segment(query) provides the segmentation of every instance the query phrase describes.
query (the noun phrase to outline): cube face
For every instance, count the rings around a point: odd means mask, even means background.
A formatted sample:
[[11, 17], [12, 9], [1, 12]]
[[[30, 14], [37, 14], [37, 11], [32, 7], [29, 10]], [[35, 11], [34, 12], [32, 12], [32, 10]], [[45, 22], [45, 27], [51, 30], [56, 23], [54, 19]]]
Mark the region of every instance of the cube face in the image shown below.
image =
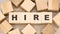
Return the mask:
[[34, 3], [30, 0], [26, 0], [22, 3], [21, 7], [25, 10], [29, 12], [30, 12], [35, 5], [35, 3]]
[[18, 28], [16, 29], [15, 29], [9, 32], [8, 34], [20, 34], [20, 32]]
[[52, 12], [42, 12], [42, 18], [41, 16], [42, 20], [42, 23], [52, 23]]
[[[19, 19], [20, 17], [18, 12], [10, 12], [9, 15], [9, 23], [19, 23], [21, 21]], [[14, 16], [18, 15], [17, 19], [19, 20], [12, 20], [12, 15], [16, 15]]]
[[46, 10], [48, 8], [47, 4], [47, 0], [35, 0], [37, 9], [37, 11], [44, 10]]
[[8, 1], [3, 3], [2, 2], [1, 7], [3, 14], [6, 14], [12, 11], [13, 11], [12, 5], [10, 1]]
[[52, 10], [57, 11], [59, 10], [59, 1], [57, 0], [48, 0], [48, 10]]
[[[36, 12], [38, 13], [30, 13], [29, 19], [31, 24], [41, 24], [42, 18], [40, 17], [42, 17], [41, 13], [40, 13]], [[29, 14], [29, 13], [28, 12], [28, 14]]]
[[18, 5], [24, 0], [10, 0], [17, 8], [18, 6]]
[[29, 23], [22, 31], [23, 34], [35, 34], [36, 32], [36, 31]]
[[43, 34], [54, 34], [56, 32], [52, 25], [50, 24], [49, 24], [40, 32]]
[[53, 20], [58, 27], [60, 27], [60, 11], [53, 19]]
[[5, 17], [0, 10], [0, 21], [2, 21]]
[[6, 21], [8, 20], [4, 20], [1, 24], [0, 27], [3, 33], [7, 34], [13, 27]]

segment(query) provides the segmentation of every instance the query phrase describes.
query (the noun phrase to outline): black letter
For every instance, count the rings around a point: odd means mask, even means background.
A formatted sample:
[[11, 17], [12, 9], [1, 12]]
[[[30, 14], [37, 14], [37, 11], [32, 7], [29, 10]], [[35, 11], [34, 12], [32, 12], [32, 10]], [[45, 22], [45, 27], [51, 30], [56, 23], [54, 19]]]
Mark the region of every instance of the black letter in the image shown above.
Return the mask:
[[14, 17], [16, 21], [17, 19], [17, 15], [12, 15], [12, 20], [14, 20]]
[[24, 15], [24, 20], [26, 20], [26, 15]]
[[37, 20], [35, 19], [40, 20], [38, 18], [39, 16], [38, 15], [34, 15], [34, 20]]
[[45, 15], [45, 20], [49, 20], [48, 17], [49, 19], [49, 15]]

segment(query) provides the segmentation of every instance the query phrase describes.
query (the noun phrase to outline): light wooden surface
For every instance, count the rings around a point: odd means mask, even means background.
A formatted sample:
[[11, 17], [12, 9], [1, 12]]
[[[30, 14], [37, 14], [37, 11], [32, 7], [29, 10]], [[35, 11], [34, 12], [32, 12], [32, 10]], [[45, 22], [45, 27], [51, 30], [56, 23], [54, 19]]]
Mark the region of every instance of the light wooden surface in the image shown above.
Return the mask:
[[36, 31], [29, 23], [22, 31], [23, 34], [35, 34], [36, 32]]
[[24, 0], [10, 0], [17, 8], [18, 6], [18, 5]]
[[17, 28], [13, 30], [8, 33], [9, 34], [20, 34], [20, 32], [18, 28]]
[[48, 0], [48, 10], [52, 10], [57, 11], [59, 10], [59, 1], [57, 0]]
[[30, 0], [24, 0], [24, 1], [21, 5], [21, 7], [25, 10], [29, 12], [32, 10], [35, 5], [35, 3], [34, 3]]
[[[42, 20], [41, 18], [42, 22], [43, 23], [52, 23], [52, 12], [42, 12], [42, 18], [41, 16]], [[45, 15], [49, 15], [47, 16], [45, 18]], [[50, 19], [48, 20], [44, 20], [46, 19]], [[47, 17], [48, 17], [49, 18], [47, 18]]]
[[54, 34], [56, 31], [51, 24], [49, 24], [40, 32], [43, 34]]
[[0, 9], [0, 21], [2, 21], [5, 17]]
[[[19, 17], [20, 19], [20, 13], [19, 12], [15, 13], [17, 12], [10, 12], [9, 15], [9, 23], [19, 23], [20, 22]], [[12, 15], [17, 15], [17, 20], [12, 20]]]
[[0, 30], [5, 34], [6, 34], [13, 28], [12, 25], [9, 24], [7, 20], [4, 20], [0, 25]]
[[13, 9], [12, 5], [10, 1], [6, 1], [8, 2], [1, 3], [1, 9], [4, 15], [5, 14], [6, 14], [12, 11], [13, 11]]
[[48, 9], [47, 2], [47, 0], [35, 0], [37, 9], [37, 11], [44, 10]]

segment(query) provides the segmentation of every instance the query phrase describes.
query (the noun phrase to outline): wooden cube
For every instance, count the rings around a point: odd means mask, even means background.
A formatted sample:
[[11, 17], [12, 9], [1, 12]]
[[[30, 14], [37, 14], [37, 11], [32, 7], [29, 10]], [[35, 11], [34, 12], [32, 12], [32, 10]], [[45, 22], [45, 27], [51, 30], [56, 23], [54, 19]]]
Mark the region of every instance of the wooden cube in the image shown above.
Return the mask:
[[13, 28], [8, 22], [9, 21], [5, 20], [0, 24], [0, 28], [3, 33], [6, 34]]
[[52, 25], [50, 24], [49, 24], [40, 32], [43, 34], [54, 34], [56, 32]]
[[44, 10], [48, 9], [47, 2], [47, 0], [35, 0], [37, 9], [37, 11]]
[[[9, 15], [9, 23], [14, 23], [15, 24], [20, 23], [20, 17], [21, 17], [19, 13], [20, 12], [10, 12]], [[12, 15], [16, 15], [15, 16], [17, 15], [17, 17], [18, 15], [17, 20], [12, 20]]]
[[36, 32], [36, 31], [29, 23], [22, 31], [23, 34], [35, 34]]
[[6, 14], [12, 11], [13, 11], [13, 9], [12, 5], [10, 1], [6, 1], [8, 2], [1, 3], [1, 7], [3, 14]]
[[0, 21], [2, 21], [5, 17], [1, 11], [0, 12]]
[[[34, 12], [31, 12], [29, 15], [29, 12], [27, 17], [29, 18], [27, 19], [31, 21], [28, 21], [32, 24], [42, 24], [41, 20], [42, 22], [42, 17], [41, 12], [36, 12], [38, 13]], [[27, 15], [27, 14], [26, 13], [26, 15]], [[34, 20], [34, 18], [35, 18], [35, 19]]]
[[24, 0], [10, 0], [16, 7]]
[[9, 32], [8, 34], [20, 34], [20, 32], [18, 28], [16, 29], [15, 29]]
[[58, 27], [60, 27], [60, 11], [53, 19], [53, 20]]
[[42, 12], [42, 18], [41, 16], [42, 20], [42, 23], [52, 23], [52, 12]]
[[48, 0], [48, 10], [52, 10], [57, 11], [59, 10], [59, 1], [57, 0]]
[[30, 0], [25, 0], [21, 5], [21, 7], [25, 10], [29, 12], [32, 10], [35, 5], [35, 3], [34, 3]]

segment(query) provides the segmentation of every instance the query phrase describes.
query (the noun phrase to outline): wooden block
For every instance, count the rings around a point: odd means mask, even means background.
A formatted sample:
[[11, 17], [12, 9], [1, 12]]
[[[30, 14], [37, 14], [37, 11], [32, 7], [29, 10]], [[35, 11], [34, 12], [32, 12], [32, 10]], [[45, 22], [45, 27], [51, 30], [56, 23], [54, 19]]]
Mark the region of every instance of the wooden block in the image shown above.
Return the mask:
[[[21, 17], [19, 13], [20, 12], [10, 12], [9, 15], [9, 23], [19, 23], [20, 21], [20, 17]], [[11, 20], [13, 19], [12, 16], [13, 14], [14, 16], [18, 15], [18, 17], [16, 17], [15, 20]], [[17, 18], [17, 21], [16, 19]]]
[[0, 10], [0, 21], [2, 21], [5, 17]]
[[[29, 13], [28, 12], [11, 12], [9, 13], [9, 23], [12, 23], [12, 24], [19, 24], [19, 23], [26, 24], [26, 23], [31, 23], [31, 24], [40, 24], [41, 23], [41, 13], [36, 13], [35, 12], [33, 13], [33, 12]], [[13, 19], [12, 14], [15, 18]], [[23, 16], [26, 15], [26, 17]], [[35, 17], [38, 17], [35, 19]], [[25, 19], [26, 18], [26, 20]], [[13, 19], [13, 20], [12, 19]], [[16, 20], [17, 19], [17, 20]]]
[[47, 0], [35, 0], [37, 9], [37, 11], [44, 10], [46, 10], [48, 8], [47, 5]]
[[36, 32], [36, 31], [29, 23], [22, 31], [23, 34], [35, 34]]
[[40, 32], [43, 34], [54, 34], [56, 32], [52, 25], [50, 24], [49, 24]]
[[57, 0], [48, 0], [48, 10], [52, 10], [57, 11], [59, 10], [59, 1]]
[[42, 23], [52, 23], [52, 12], [42, 12], [42, 18], [41, 16], [42, 20]]
[[[42, 15], [41, 15], [41, 12], [40, 13], [38, 12], [36, 13], [36, 12], [35, 13], [33, 12], [33, 13], [30, 13], [30, 16], [28, 16], [29, 18], [28, 19], [31, 24], [41, 24], [42, 22], [41, 21], [42, 21]], [[34, 20], [34, 18], [36, 19]], [[29, 13], [28, 13], [29, 14]], [[35, 16], [35, 17], [34, 17]], [[36, 18], [35, 17], [36, 17]]]
[[10, 0], [16, 7], [24, 0]]
[[60, 11], [53, 19], [53, 20], [58, 27], [60, 27]]
[[8, 34], [20, 34], [20, 32], [18, 28], [16, 29], [15, 29], [9, 32]]
[[59, 27], [55, 33], [56, 34], [60, 34], [60, 29]]
[[6, 14], [12, 11], [13, 11], [12, 5], [10, 1], [6, 1], [8, 2], [1, 3], [1, 7], [3, 14]]
[[22, 3], [21, 7], [25, 10], [29, 12], [30, 12], [35, 5], [35, 3], [34, 3], [30, 0], [26, 0]]
[[8, 20], [4, 20], [0, 25], [0, 28], [3, 33], [6, 34], [13, 28], [7, 21]]

